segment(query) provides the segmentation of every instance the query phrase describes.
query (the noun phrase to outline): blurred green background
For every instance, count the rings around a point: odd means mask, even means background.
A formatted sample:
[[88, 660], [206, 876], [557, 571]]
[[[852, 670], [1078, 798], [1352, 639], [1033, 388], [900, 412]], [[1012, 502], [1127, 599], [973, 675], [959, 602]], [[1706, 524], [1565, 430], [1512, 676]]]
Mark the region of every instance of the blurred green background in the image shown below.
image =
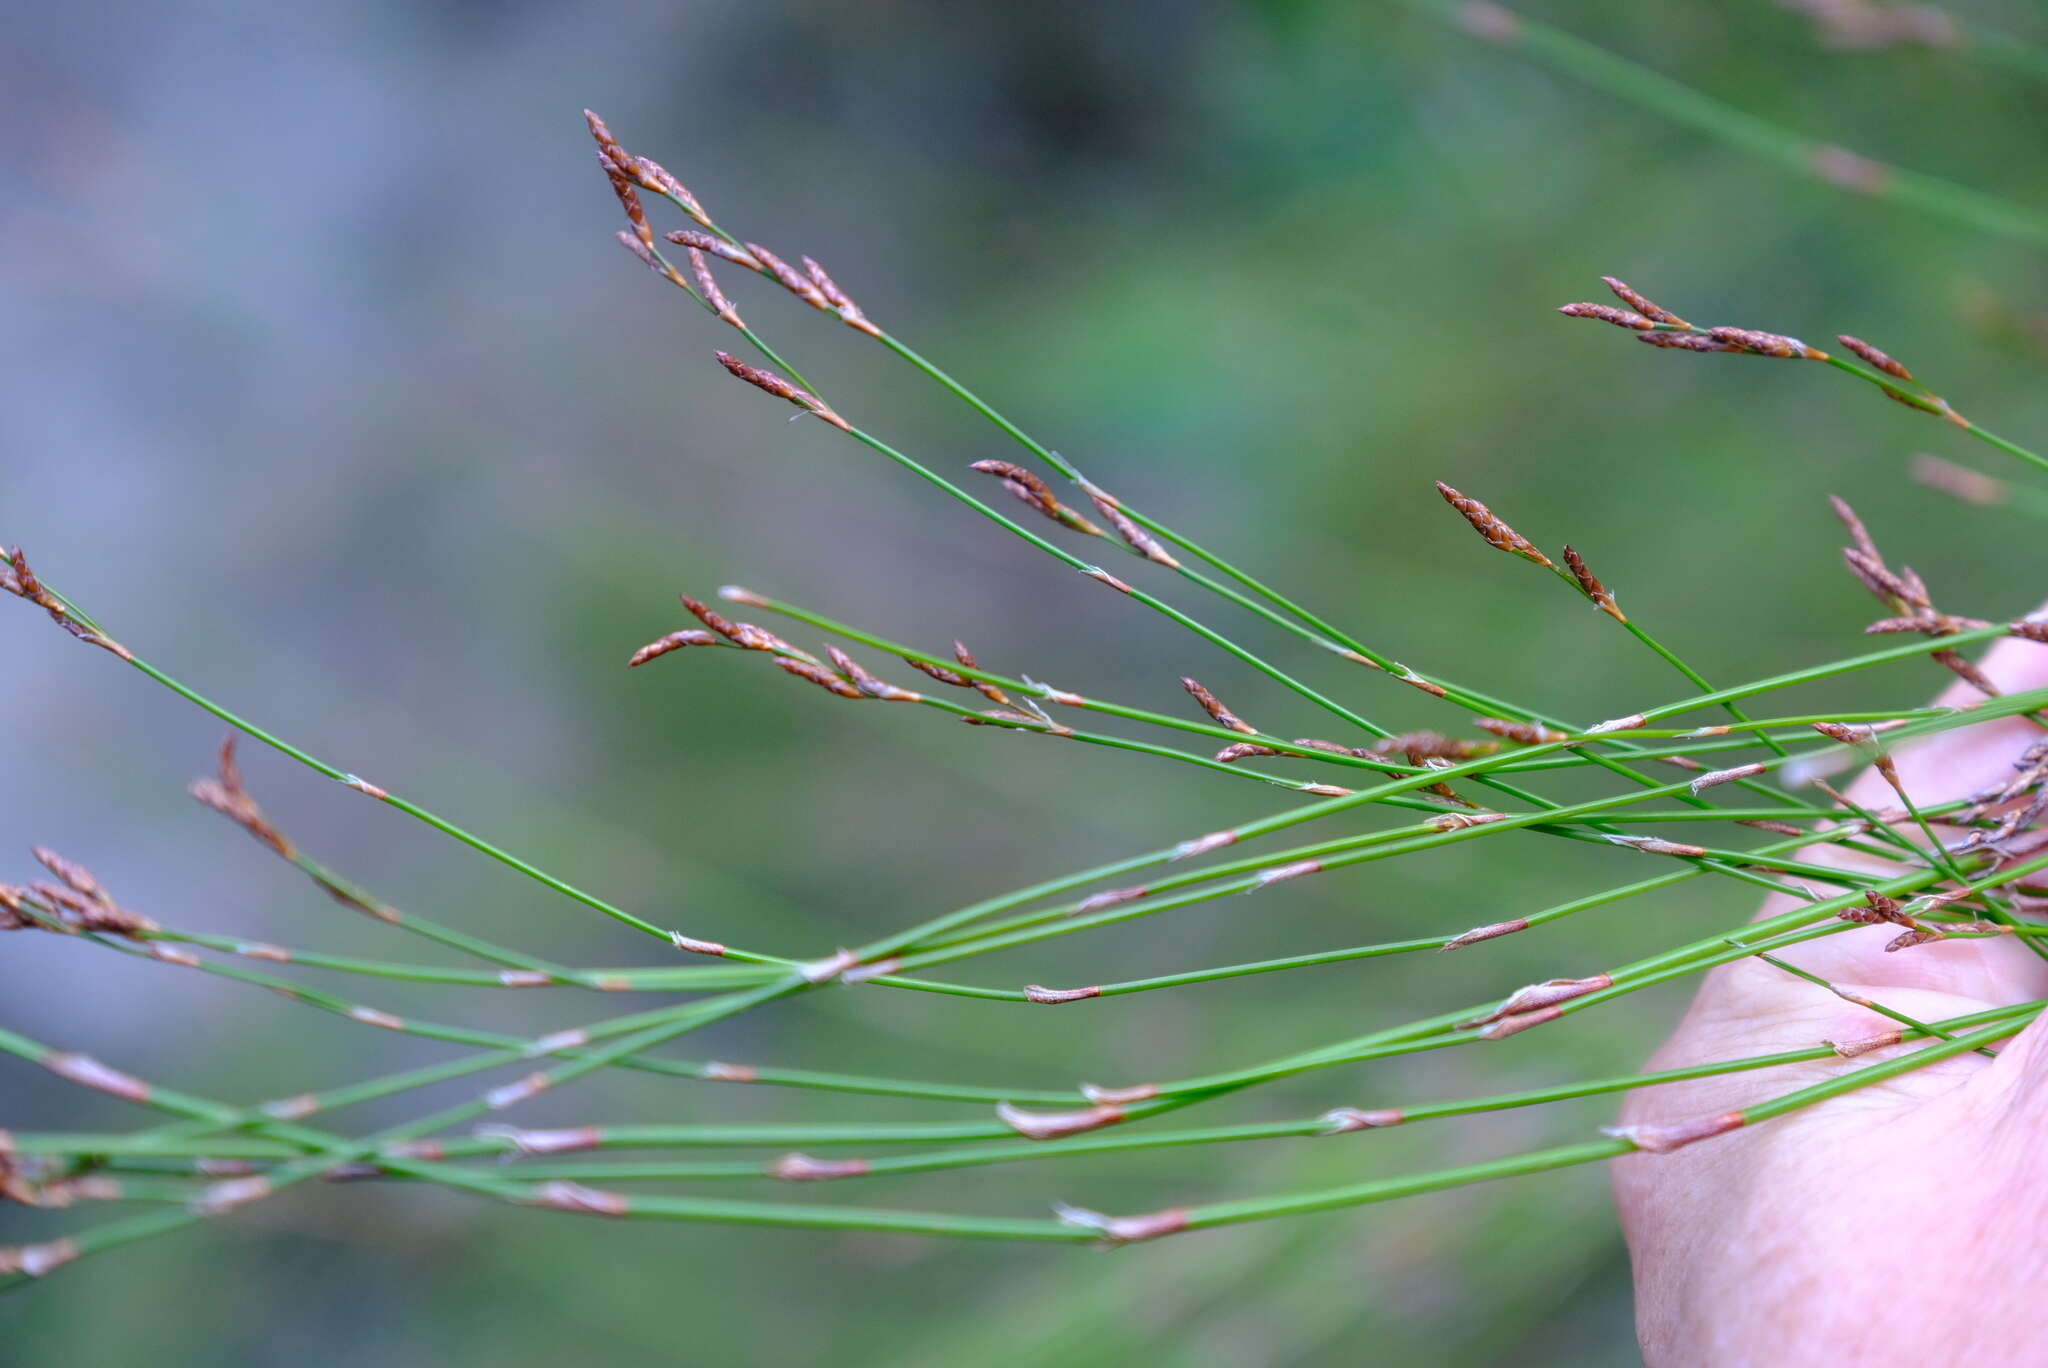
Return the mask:
[[[1009, 5], [752, 0], [749, 4], [16, 5], [0, 21], [0, 532], [137, 651], [303, 745], [667, 926], [796, 955], [818, 954], [1007, 888], [1278, 809], [1283, 795], [1134, 757], [957, 726], [919, 709], [849, 708], [742, 657], [694, 652], [627, 675], [626, 652], [683, 622], [673, 594], [735, 581], [928, 646], [964, 637], [990, 667], [1183, 713], [1183, 672], [1282, 735], [1329, 733], [1306, 706], [717, 370], [728, 335], [625, 257], [578, 112], [592, 104], [746, 237], [822, 259], [869, 311], [1120, 493], [1417, 666], [1589, 722], [1679, 694], [1669, 675], [1546, 576], [1486, 550], [1429, 487], [1439, 477], [1485, 499], [1543, 545], [1573, 541], [1637, 617], [1722, 681], [1857, 652], [1870, 606], [1839, 568], [1823, 495], [1842, 492], [1955, 611], [2012, 615], [2039, 600], [2038, 522], [1929, 495], [1904, 476], [1916, 450], [1984, 464], [1995, 453], [1819, 368], [1660, 353], [1551, 311], [1617, 273], [1693, 319], [1877, 340], [1984, 422], [2025, 440], [2048, 431], [2042, 253], [1784, 174], [1392, 4]], [[371, 1185], [305, 1191], [75, 1269], [0, 1302], [0, 1361], [25, 1365], [735, 1363], [1633, 1363], [1626, 1266], [1597, 1169], [1099, 1254], [879, 1237], [580, 1221]], [[1157, 1078], [1264, 1059], [1562, 974], [1582, 975], [1748, 915], [1749, 895], [1706, 880], [1453, 958], [1355, 963], [1049, 1011], [858, 989], [813, 996], [679, 1042], [672, 1054], [1038, 1087]], [[183, 797], [221, 727], [19, 609], [0, 614], [10, 699], [0, 736], [2, 877], [28, 878], [32, 841], [87, 862], [126, 902], [166, 923], [387, 958], [411, 955]], [[1558, 0], [1525, 10], [1792, 128], [2047, 209], [2044, 89], [1952, 51], [1833, 52], [1774, 4]], [[1635, 856], [1530, 836], [1313, 880], [965, 965], [968, 982], [1075, 984], [1472, 927], [1652, 872]], [[250, 1101], [448, 1057], [449, 1049], [319, 1016], [273, 997], [44, 936], [0, 945], [0, 1023], [194, 1090]], [[793, 1197], [1038, 1215], [1056, 1198], [1126, 1212], [1388, 1174], [1581, 1138], [1610, 1111], [1598, 1102], [1361, 1136], [850, 1184]], [[252, 784], [285, 831], [389, 900], [577, 964], [672, 963], [671, 954], [281, 760], [245, 748]], [[1664, 992], [1493, 1047], [1312, 1074], [1211, 1109], [1221, 1122], [1497, 1091], [1634, 1068], [1684, 1002]], [[877, 349], [750, 281], [727, 282], [743, 311], [852, 417], [947, 472], [1014, 449]], [[971, 1109], [603, 1077], [529, 1105], [522, 1121], [943, 1118]], [[1450, 725], [1442, 706], [1148, 577], [1147, 583], [1391, 726]], [[375, 1005], [529, 1033], [591, 1014], [568, 996], [368, 987]], [[132, 1110], [0, 1061], [0, 1128], [132, 1125]], [[1856, 677], [1825, 696], [1840, 707], [1903, 705], [1939, 687], [1932, 667]], [[1970, 0], [1971, 16], [2048, 41], [2035, 6]], [[67, 1222], [7, 1207], [0, 1244], [47, 1237]]]

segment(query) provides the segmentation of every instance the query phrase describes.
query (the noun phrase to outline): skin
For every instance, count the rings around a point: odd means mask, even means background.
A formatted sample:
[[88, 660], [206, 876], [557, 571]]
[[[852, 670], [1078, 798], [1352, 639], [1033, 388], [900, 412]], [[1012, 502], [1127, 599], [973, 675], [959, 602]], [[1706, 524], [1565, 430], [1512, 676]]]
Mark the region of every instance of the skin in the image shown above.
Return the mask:
[[[1648, 1365], [1969, 1364], [1974, 1368], [2048, 1364], [2048, 1129], [2048, 1012], [1990, 1058], [1967, 1054], [1772, 1121], [1663, 1154], [1634, 1154], [1613, 1164], [1614, 1188], [1633, 1263], [1641, 1344]], [[2009, 938], [1939, 942], [1889, 954], [1883, 948], [1900, 928], [1874, 925], [1781, 952], [1780, 958], [1922, 1021], [2048, 996], [2048, 964]], [[1879, 1035], [1895, 1023], [1753, 958], [1709, 974], [1682, 1023], [1646, 1066], [1657, 1069]], [[1958, 730], [1897, 753], [1898, 771], [1915, 802], [1940, 802], [2002, 781], [2019, 752], [2048, 731], [2017, 717]], [[1669, 1123], [1724, 1112], [1914, 1048], [1909, 1044], [1859, 1057], [1646, 1089], [1630, 1095], [1623, 1124]], [[1982, 664], [2006, 691], [2048, 685], [2048, 647], [2007, 639]], [[1873, 772], [1853, 784], [1850, 797], [1873, 809], [1897, 806], [1892, 790]], [[1979, 695], [1961, 683], [1939, 701], [1963, 705]], [[1826, 848], [1805, 857], [1847, 864], [1857, 857]], [[1774, 915], [1798, 904], [1773, 896], [1758, 915]]]

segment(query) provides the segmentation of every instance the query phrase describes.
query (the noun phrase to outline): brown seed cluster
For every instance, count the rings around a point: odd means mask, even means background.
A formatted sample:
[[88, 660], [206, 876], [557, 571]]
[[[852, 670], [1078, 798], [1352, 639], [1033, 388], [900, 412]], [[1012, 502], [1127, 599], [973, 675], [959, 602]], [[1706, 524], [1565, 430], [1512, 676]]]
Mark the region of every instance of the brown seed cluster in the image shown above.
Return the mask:
[[843, 431], [851, 431], [850, 425], [821, 400], [771, 371], [750, 365], [723, 351], [714, 353], [720, 364], [730, 373], [770, 394], [787, 401]]
[[1436, 481], [1436, 488], [1445, 501], [1455, 509], [1493, 546], [1547, 567], [1555, 567], [1553, 563], [1541, 550], [1498, 517], [1484, 503], [1465, 495], [1442, 481]]
[[1207, 688], [1191, 677], [1182, 677], [1180, 681], [1187, 692], [1217, 725], [1243, 734], [1256, 734], [1257, 728], [1247, 723], [1222, 704]]
[[758, 244], [739, 244], [724, 233], [710, 218], [698, 200], [660, 164], [625, 152], [599, 116], [586, 110], [586, 118], [598, 148], [598, 158], [623, 206], [633, 231], [620, 237], [651, 267], [687, 291], [691, 287], [659, 258], [636, 189], [644, 189], [670, 199], [696, 222], [699, 228], [671, 231], [666, 239], [688, 249], [697, 292], [722, 319], [736, 327], [744, 326], [710, 274], [708, 256], [718, 256], [772, 280], [812, 307], [839, 317], [847, 325], [870, 336], [881, 337], [880, 331], [816, 260], [804, 255], [801, 272]]
[[1009, 461], [990, 459], [972, 463], [969, 469], [999, 478], [1006, 490], [1019, 500], [1047, 518], [1084, 535], [1103, 536], [1102, 529], [1060, 502], [1043, 479], [1027, 469]]
[[[1843, 549], [1844, 562], [1852, 575], [1894, 614], [1869, 624], [1864, 631], [1875, 634], [1919, 633], [1936, 638], [1991, 626], [1987, 620], [1949, 614], [1936, 608], [1924, 580], [1910, 567], [1890, 568], [1864, 523], [1844, 500], [1831, 495], [1831, 505], [1850, 535], [1851, 545]], [[2002, 692], [1977, 665], [1950, 648], [1930, 651], [1930, 657], [1990, 697]], [[2015, 623], [2015, 635], [2028, 635]]]
[[104, 649], [126, 661], [133, 661], [133, 655], [121, 644], [75, 617], [67, 604], [42, 583], [31, 567], [22, 548], [17, 545], [9, 552], [0, 552], [0, 590], [14, 595], [43, 608], [54, 621], [68, 633], [86, 643]]

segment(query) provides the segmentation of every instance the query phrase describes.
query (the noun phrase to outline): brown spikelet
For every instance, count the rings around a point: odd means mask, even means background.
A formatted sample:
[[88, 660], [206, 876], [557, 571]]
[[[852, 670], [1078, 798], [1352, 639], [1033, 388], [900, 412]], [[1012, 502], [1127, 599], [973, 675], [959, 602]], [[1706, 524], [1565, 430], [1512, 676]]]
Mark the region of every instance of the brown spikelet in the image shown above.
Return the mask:
[[810, 279], [829, 302], [832, 308], [847, 325], [872, 337], [881, 337], [881, 331], [869, 321], [857, 304], [832, 279], [818, 262], [809, 256], [802, 256], [802, 260]]
[[934, 679], [950, 686], [962, 688], [973, 688], [975, 682], [965, 676], [941, 666], [905, 656], [905, 663]]
[[1218, 750], [1212, 758], [1218, 763], [1231, 764], [1246, 758], [1276, 756], [1284, 752], [1256, 743], [1244, 742], [1230, 744]]
[[1554, 563], [1539, 549], [1498, 517], [1483, 503], [1467, 496], [1442, 481], [1436, 481], [1436, 487], [1444, 500], [1460, 513], [1491, 545], [1546, 567], [1553, 567]]
[[239, 824], [253, 837], [287, 859], [293, 859], [296, 853], [292, 843], [265, 819], [259, 806], [245, 788], [235, 759], [236, 737], [231, 733], [223, 739], [219, 754], [217, 778], [203, 778], [190, 785], [188, 791], [195, 799]]
[[991, 459], [971, 463], [970, 469], [999, 478], [1011, 494], [1046, 517], [1085, 535], [1103, 536], [1101, 529], [1061, 503], [1041, 478], [1023, 467], [1007, 461]]
[[1691, 328], [1691, 323], [1662, 308], [1620, 280], [1610, 276], [1603, 276], [1602, 280], [1615, 295], [1637, 312], [1656, 322], [1682, 328]]
[[750, 242], [745, 244], [746, 250], [762, 263], [768, 274], [791, 293], [821, 311], [833, 312], [833, 305], [814, 281], [760, 245]]
[[1182, 677], [1181, 682], [1185, 690], [1218, 725], [1240, 733], [1255, 734], [1258, 730], [1228, 710], [1207, 688], [1191, 677]]
[[679, 649], [692, 646], [718, 645], [723, 643], [715, 633], [701, 629], [685, 629], [670, 633], [633, 651], [627, 663], [629, 668], [634, 668]]
[[868, 697], [859, 687], [823, 666], [784, 656], [776, 656], [775, 664], [787, 672], [809, 681], [840, 697], [858, 700]]
[[126, 661], [135, 659], [125, 646], [74, 618], [64, 601], [42, 583], [31, 567], [22, 548], [17, 544], [6, 556], [6, 565], [0, 568], [0, 590], [18, 596], [43, 608], [57, 625], [78, 640], [104, 649]]
[[666, 240], [689, 249], [720, 257], [757, 273], [767, 273], [764, 264], [745, 248], [708, 233], [692, 229], [672, 230], [664, 235]]
[[1653, 320], [1639, 313], [1609, 305], [1591, 302], [1578, 302], [1559, 307], [1558, 312], [1569, 317], [1593, 319], [1636, 331], [1652, 331], [1657, 326]]
[[684, 606], [710, 629], [735, 645], [745, 649], [780, 653], [816, 665], [816, 660], [807, 653], [795, 648], [778, 636], [750, 623], [731, 621], [701, 601], [687, 594], [678, 595]]
[[722, 366], [733, 375], [820, 418], [843, 431], [851, 431], [850, 425], [821, 400], [771, 371], [749, 365], [720, 350], [715, 355]]
[[1635, 333], [1637, 341], [1651, 346], [1666, 349], [1690, 350], [1697, 352], [1718, 353], [1733, 350], [1727, 345], [1702, 333], [1660, 332]]
[[1841, 334], [1836, 336], [1843, 346], [1875, 368], [1899, 379], [1912, 381], [1914, 377], [1904, 366], [1889, 355], [1861, 339], [1851, 335]]
[[1488, 1025], [1505, 1018], [1554, 1006], [1594, 992], [1604, 990], [1612, 985], [1611, 975], [1602, 973], [1580, 979], [1558, 978], [1521, 987], [1489, 1013], [1459, 1024], [1468, 1028]]
[[1180, 562], [1166, 550], [1160, 542], [1128, 516], [1116, 501], [1098, 491], [1090, 490], [1091, 501], [1130, 547], [1147, 559], [1170, 568], [1179, 568]]
[[889, 701], [921, 701], [921, 696], [910, 690], [906, 690], [882, 680], [868, 671], [842, 649], [834, 646], [828, 648], [828, 654], [841, 673], [851, 680], [860, 692], [868, 696]]
[[1989, 697], [1999, 697], [2004, 692], [1974, 663], [1954, 650], [1941, 650], [1930, 653], [1930, 657]]
[[688, 257], [699, 292], [712, 307], [717, 317], [735, 328], [744, 329], [745, 325], [734, 307], [723, 293], [710, 269], [706, 254], [698, 248], [688, 248]]
[[1555, 1020], [1562, 1016], [1562, 1006], [1548, 1006], [1504, 1016], [1493, 1021], [1476, 1032], [1477, 1038], [1489, 1041], [1501, 1040]]
[[1615, 597], [1589, 568], [1581, 555], [1568, 544], [1562, 550], [1567, 567], [1589, 600], [1601, 611], [1618, 621], [1625, 623], [1628, 619], [1619, 608]]
[[708, 226], [710, 221], [701, 204], [693, 194], [663, 166], [645, 157], [632, 156], [624, 168], [642, 188], [670, 199], [699, 223]]
[[618, 196], [618, 206], [627, 211], [627, 223], [633, 224], [633, 239], [653, 253], [653, 229], [647, 226], [647, 213], [639, 201], [639, 190], [633, 189], [633, 181], [601, 144], [598, 148], [598, 166], [604, 167], [604, 175], [612, 184], [612, 195]]
[[1708, 338], [1722, 344], [1724, 350], [1778, 358], [1826, 360], [1827, 354], [1794, 338], [1762, 331], [1723, 326], [1708, 329]]
[[1871, 559], [1881, 563], [1882, 558], [1872, 536], [1858, 514], [1848, 502], [1837, 495], [1829, 494], [1829, 502], [1833, 511], [1849, 533], [1855, 548]]
[[1873, 743], [1873, 732], [1869, 726], [1822, 721], [1811, 724], [1815, 730], [1837, 742], [1854, 745], [1867, 745]]
[[[1002, 706], [1008, 706], [1010, 701], [1006, 693], [992, 682], [978, 681], [971, 681], [973, 687], [991, 701]], [[978, 669], [978, 660], [964, 643], [957, 640], [953, 643], [955, 659], [962, 665], [969, 669]]]
[[1530, 923], [1525, 919], [1517, 918], [1473, 928], [1452, 938], [1439, 947], [1440, 952], [1460, 949], [1470, 945], [1497, 938], [1527, 929]]
[[1526, 745], [1547, 744], [1567, 740], [1569, 734], [1537, 723], [1497, 718], [1483, 717], [1474, 719], [1473, 725], [1494, 735]]

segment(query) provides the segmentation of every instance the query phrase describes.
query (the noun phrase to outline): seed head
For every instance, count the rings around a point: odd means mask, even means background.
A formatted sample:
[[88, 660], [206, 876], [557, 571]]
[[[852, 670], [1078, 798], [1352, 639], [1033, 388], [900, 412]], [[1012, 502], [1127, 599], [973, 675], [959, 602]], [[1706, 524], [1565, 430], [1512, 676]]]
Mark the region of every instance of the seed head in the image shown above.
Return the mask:
[[1662, 308], [1617, 278], [1606, 276], [1601, 278], [1615, 295], [1637, 312], [1655, 322], [1682, 328], [1691, 328], [1691, 324], [1678, 316]]
[[1497, 548], [1525, 558], [1545, 567], [1553, 567], [1554, 563], [1532, 543], [1509, 526], [1480, 501], [1469, 497], [1441, 481], [1436, 481], [1436, 487], [1442, 497], [1468, 521], [1489, 543]]

